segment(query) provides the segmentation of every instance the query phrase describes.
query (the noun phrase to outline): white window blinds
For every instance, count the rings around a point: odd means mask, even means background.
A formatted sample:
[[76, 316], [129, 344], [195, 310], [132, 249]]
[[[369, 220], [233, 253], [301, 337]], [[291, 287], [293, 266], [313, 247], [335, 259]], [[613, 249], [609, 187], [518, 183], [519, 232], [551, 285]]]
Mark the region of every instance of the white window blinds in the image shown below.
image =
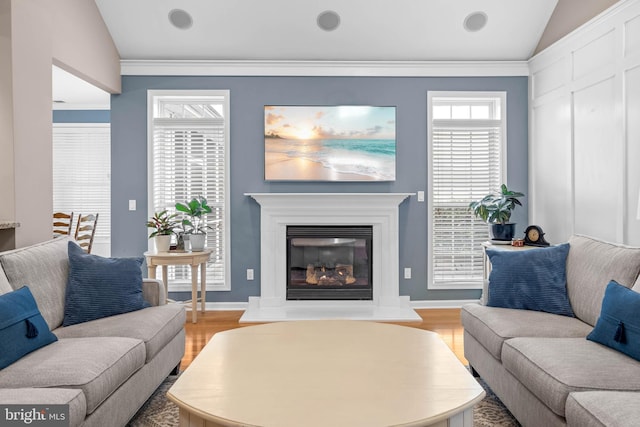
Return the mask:
[[477, 288], [482, 286], [483, 261], [481, 243], [489, 239], [487, 224], [476, 218], [468, 208], [469, 202], [483, 197], [499, 188], [502, 181], [502, 168], [504, 124], [500, 118], [500, 99], [476, 99], [467, 97], [461, 98], [432, 98], [431, 103], [432, 107], [430, 163], [431, 205], [430, 231], [431, 277], [431, 287], [437, 289], [466, 288]]
[[[205, 220], [211, 228], [207, 232], [206, 247], [213, 250], [207, 269], [207, 288], [216, 289], [225, 288], [226, 266], [226, 204], [227, 120], [224, 109], [225, 98], [220, 96], [202, 97], [167, 97], [157, 96], [155, 100], [154, 116], [152, 120], [152, 155], [151, 160], [152, 178], [151, 205], [154, 212], [159, 212], [166, 209], [174, 213], [176, 202], [185, 202], [196, 196], [204, 196], [212, 210]], [[170, 267], [169, 275], [170, 285], [190, 282], [191, 269], [187, 267]], [[181, 290], [179, 285], [170, 290]]]
[[110, 188], [111, 179], [110, 148], [110, 124], [54, 124], [52, 141], [53, 161], [53, 208], [54, 212], [74, 213], [75, 219], [72, 232], [75, 232], [78, 215], [99, 214], [93, 246], [92, 253], [103, 256], [110, 256], [111, 201]]

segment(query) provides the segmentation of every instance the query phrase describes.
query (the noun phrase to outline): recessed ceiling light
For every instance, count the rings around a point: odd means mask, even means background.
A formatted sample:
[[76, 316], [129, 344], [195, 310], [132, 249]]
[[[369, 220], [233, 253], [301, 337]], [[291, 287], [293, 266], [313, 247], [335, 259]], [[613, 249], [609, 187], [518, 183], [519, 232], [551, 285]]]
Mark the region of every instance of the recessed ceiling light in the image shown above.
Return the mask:
[[318, 15], [317, 20], [317, 24], [322, 30], [329, 31], [333, 31], [339, 26], [340, 22], [340, 16], [336, 12], [332, 11], [324, 11]]
[[174, 26], [179, 29], [187, 29], [192, 26], [193, 22], [191, 15], [187, 12], [181, 9], [174, 9], [169, 12], [168, 16], [170, 23]]
[[465, 29], [470, 32], [476, 32], [482, 29], [486, 26], [488, 20], [488, 16], [483, 12], [475, 12], [468, 15], [465, 19], [463, 24]]

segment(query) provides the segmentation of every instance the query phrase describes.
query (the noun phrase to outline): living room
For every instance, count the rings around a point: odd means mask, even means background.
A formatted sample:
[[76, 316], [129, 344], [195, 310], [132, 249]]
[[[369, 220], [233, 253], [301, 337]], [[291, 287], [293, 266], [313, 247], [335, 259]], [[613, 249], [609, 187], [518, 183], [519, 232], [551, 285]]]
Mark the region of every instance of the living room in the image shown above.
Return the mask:
[[[396, 64], [335, 61], [329, 66], [318, 64], [206, 61], [186, 65], [168, 61], [122, 60], [96, 5], [82, 2], [62, 2], [58, 7], [10, 2], [8, 15], [2, 10], [3, 28], [12, 28], [12, 79], [0, 83], [13, 94], [8, 104], [3, 96], [3, 127], [1, 199], [9, 201], [0, 210], [0, 218], [21, 222], [10, 237], [10, 246], [21, 247], [44, 240], [50, 236], [50, 209], [41, 209], [51, 204], [51, 150], [46, 141], [51, 141], [51, 64], [58, 65], [111, 93], [111, 256], [139, 256], [150, 248], [144, 225], [149, 216], [148, 157], [148, 91], [185, 90], [229, 90], [230, 122], [228, 210], [229, 260], [228, 282], [208, 288], [207, 309], [245, 309], [250, 297], [260, 297], [260, 280], [247, 278], [249, 269], [261, 278], [261, 206], [247, 193], [411, 193], [399, 207], [398, 294], [409, 297], [413, 308], [455, 308], [481, 297], [481, 288], [433, 287], [429, 270], [429, 204], [418, 200], [421, 190], [429, 196], [428, 91], [506, 92], [507, 152], [505, 183], [527, 194], [513, 218], [520, 236], [528, 224], [540, 224], [551, 244], [565, 242], [574, 234], [583, 234], [626, 245], [640, 246], [640, 175], [633, 161], [640, 157], [640, 129], [636, 120], [640, 92], [639, 53], [640, 4], [636, 1], [602, 2], [594, 19], [532, 57], [516, 61], [413, 62]], [[397, 107], [397, 173], [394, 181], [372, 182], [284, 182], [264, 180], [264, 109], [265, 105], [377, 105]], [[174, 288], [169, 297], [182, 300], [191, 297], [186, 288]], [[137, 202], [137, 210], [129, 210], [131, 199]], [[409, 267], [409, 279], [400, 273]]]

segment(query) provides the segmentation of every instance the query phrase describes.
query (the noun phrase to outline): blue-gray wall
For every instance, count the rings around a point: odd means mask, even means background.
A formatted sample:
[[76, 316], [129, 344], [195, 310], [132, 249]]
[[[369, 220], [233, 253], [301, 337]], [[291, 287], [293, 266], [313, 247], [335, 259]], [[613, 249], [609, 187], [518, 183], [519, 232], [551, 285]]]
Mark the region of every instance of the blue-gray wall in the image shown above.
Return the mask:
[[[527, 192], [527, 104], [527, 77], [432, 78], [348, 77], [185, 77], [163, 76], [122, 76], [122, 93], [111, 97], [112, 174], [112, 256], [138, 256], [147, 249], [147, 230], [144, 225], [147, 218], [147, 90], [170, 89], [207, 89], [230, 90], [230, 140], [231, 278], [231, 292], [208, 292], [207, 301], [247, 301], [248, 296], [258, 296], [260, 291], [260, 209], [256, 202], [242, 194], [250, 192], [414, 192], [427, 189], [427, 91], [507, 91], [508, 184], [510, 188]], [[397, 174], [395, 182], [361, 183], [288, 183], [264, 182], [264, 105], [335, 105], [340, 104], [397, 106]], [[480, 291], [427, 291], [427, 203], [418, 203], [415, 196], [400, 205], [400, 268], [412, 267], [412, 279], [404, 280], [399, 270], [401, 295], [409, 295], [412, 300], [465, 299], [479, 298]], [[526, 199], [524, 208], [514, 211], [513, 220], [518, 223], [518, 234], [522, 233], [527, 224]], [[256, 280], [246, 281], [246, 268], [254, 268]], [[128, 211], [129, 199], [137, 199], [137, 211]]]

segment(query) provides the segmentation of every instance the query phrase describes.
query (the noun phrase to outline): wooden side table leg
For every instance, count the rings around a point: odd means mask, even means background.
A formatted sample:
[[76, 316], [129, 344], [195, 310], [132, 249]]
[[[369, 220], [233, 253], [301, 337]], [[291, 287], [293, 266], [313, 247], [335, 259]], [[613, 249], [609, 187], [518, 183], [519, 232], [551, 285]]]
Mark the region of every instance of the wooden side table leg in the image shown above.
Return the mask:
[[162, 278], [165, 289], [166, 296], [166, 300], [164, 301], [168, 302], [168, 267], [167, 265], [163, 265], [162, 268]]
[[192, 287], [192, 323], [197, 323], [197, 292], [198, 270], [198, 265], [191, 265]]
[[156, 279], [156, 269], [157, 269], [155, 265], [148, 265], [148, 277], [151, 279]]
[[206, 261], [200, 265], [201, 279], [201, 310], [203, 314], [205, 313], [206, 297]]

